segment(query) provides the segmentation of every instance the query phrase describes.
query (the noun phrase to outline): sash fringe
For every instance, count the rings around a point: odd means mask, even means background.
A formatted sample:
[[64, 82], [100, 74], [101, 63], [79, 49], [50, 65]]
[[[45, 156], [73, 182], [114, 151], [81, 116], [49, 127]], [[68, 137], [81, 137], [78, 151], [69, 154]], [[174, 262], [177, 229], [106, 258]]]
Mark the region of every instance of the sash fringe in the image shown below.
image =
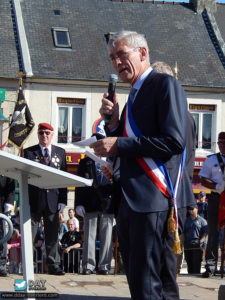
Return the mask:
[[176, 226], [174, 216], [174, 207], [170, 207], [170, 211], [168, 219], [167, 228], [168, 226], [168, 232], [175, 232], [176, 230]]
[[180, 240], [178, 231], [176, 228], [176, 231], [174, 233], [174, 237], [173, 252], [176, 254], [181, 254], [182, 251], [181, 250]]

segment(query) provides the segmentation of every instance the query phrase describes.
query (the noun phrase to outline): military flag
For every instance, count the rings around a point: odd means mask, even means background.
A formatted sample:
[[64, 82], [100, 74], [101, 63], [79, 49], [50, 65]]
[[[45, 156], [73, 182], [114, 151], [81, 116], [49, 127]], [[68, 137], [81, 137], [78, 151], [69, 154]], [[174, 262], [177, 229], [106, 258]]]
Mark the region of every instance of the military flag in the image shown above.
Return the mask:
[[10, 125], [8, 140], [9, 144], [10, 143], [19, 149], [21, 149], [32, 131], [33, 128], [35, 124], [32, 117], [28, 106], [25, 100], [23, 93], [22, 86], [20, 86], [18, 91], [18, 95], [17, 100], [12, 118]]

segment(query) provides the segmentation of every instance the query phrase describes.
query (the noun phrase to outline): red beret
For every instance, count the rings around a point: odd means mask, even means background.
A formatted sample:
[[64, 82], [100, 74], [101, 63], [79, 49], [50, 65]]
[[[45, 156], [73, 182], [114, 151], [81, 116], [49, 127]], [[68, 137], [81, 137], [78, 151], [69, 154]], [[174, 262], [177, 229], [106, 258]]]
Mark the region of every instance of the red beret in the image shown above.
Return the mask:
[[50, 124], [46, 123], [40, 123], [38, 126], [38, 130], [44, 129], [48, 129], [49, 130], [54, 131], [54, 129]]
[[218, 140], [225, 140], [225, 132], [220, 132], [218, 136]]

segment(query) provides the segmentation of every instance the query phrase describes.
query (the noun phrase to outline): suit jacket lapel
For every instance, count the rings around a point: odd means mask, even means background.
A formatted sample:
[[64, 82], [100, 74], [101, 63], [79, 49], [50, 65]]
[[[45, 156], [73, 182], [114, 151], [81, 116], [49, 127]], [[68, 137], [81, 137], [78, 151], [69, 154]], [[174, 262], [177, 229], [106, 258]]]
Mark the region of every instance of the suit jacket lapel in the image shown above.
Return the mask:
[[45, 164], [43, 155], [41, 149], [40, 145], [37, 145], [36, 150], [35, 148], [34, 154], [35, 158], [34, 161], [41, 162], [39, 163]]

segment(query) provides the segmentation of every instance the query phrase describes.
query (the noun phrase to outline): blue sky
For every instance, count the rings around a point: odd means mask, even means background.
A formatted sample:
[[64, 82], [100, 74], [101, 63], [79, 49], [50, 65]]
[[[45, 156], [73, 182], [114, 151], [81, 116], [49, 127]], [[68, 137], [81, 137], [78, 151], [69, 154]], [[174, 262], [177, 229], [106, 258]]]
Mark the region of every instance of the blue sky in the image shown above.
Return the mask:
[[[189, 0], [164, 0], [167, 2], [187, 2], [188, 4]], [[225, 3], [225, 0], [218, 0], [215, 2], [221, 3]], [[148, 0], [146, 1], [150, 1], [152, 0]], [[158, 0], [160, 1], [162, 0]]]

